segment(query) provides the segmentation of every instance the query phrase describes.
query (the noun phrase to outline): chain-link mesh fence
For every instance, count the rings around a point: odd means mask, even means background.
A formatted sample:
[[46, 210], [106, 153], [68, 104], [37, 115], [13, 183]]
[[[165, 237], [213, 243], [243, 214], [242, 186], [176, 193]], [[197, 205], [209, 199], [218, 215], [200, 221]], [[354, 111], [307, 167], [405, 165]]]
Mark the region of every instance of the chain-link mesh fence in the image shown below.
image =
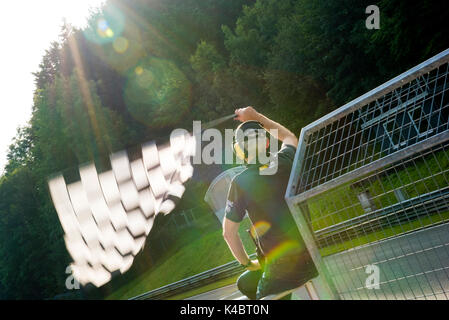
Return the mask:
[[292, 211], [301, 229], [301, 224], [307, 224], [309, 248], [315, 255], [335, 296], [344, 299], [447, 299], [449, 295], [449, 235], [446, 223], [449, 219], [449, 50], [447, 50], [362, 96], [303, 129], [286, 197]]

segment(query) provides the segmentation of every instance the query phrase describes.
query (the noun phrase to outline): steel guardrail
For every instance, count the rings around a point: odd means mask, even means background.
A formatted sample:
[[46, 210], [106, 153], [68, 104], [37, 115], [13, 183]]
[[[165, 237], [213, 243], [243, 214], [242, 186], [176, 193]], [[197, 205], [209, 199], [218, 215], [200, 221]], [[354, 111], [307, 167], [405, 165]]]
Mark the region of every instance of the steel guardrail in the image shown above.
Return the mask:
[[[242, 272], [245, 270], [237, 261], [233, 261], [184, 279], [172, 283], [161, 287], [136, 296], [129, 299], [130, 300], [159, 300], [190, 290], [227, 278]], [[257, 254], [251, 254], [249, 258], [255, 258]]]

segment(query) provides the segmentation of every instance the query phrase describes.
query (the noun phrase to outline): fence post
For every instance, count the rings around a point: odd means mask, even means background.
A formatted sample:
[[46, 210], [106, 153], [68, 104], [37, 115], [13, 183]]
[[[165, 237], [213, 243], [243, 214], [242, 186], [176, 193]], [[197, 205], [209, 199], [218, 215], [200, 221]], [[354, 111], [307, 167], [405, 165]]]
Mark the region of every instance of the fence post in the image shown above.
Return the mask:
[[301, 235], [316, 267], [320, 276], [312, 280], [312, 281], [316, 290], [315, 291], [319, 299], [330, 300], [336, 300], [340, 298], [336, 288], [316, 244], [315, 238], [306, 218], [309, 213], [307, 212], [302, 212], [298, 204], [293, 201], [293, 197], [295, 194], [301, 180], [300, 177], [301, 167], [303, 163], [307, 138], [303, 129], [301, 132], [297, 149], [285, 196], [285, 199], [287, 203]]
[[292, 203], [287, 198], [287, 202], [291, 211], [300, 233], [312, 258], [319, 273], [319, 276], [313, 279], [312, 282], [315, 289], [315, 294], [319, 299], [328, 300], [338, 300], [339, 296], [332, 279], [317, 247], [315, 239], [303, 215], [303, 213], [297, 205]]
[[[294, 219], [319, 272], [319, 277], [312, 282], [320, 299], [371, 299], [406, 299], [428, 297], [430, 291], [435, 299], [447, 298], [447, 285], [449, 278], [443, 271], [447, 264], [443, 248], [449, 226], [448, 207], [449, 192], [446, 163], [449, 158], [449, 48], [440, 53], [302, 128], [285, 197]], [[396, 268], [394, 273], [383, 272], [383, 287], [376, 291], [366, 284], [366, 266], [373, 265], [384, 268]], [[324, 261], [318, 248], [326, 248], [328, 253]], [[409, 282], [409, 278], [420, 276], [416, 282]], [[379, 283], [379, 272], [376, 276]]]

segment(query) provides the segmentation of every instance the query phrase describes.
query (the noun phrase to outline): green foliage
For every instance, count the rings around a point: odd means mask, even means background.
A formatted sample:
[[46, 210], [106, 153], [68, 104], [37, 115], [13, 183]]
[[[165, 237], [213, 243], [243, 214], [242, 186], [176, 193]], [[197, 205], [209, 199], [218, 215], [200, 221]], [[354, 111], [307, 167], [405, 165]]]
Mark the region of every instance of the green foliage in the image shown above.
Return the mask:
[[24, 127], [18, 127], [16, 137], [13, 138], [13, 143], [9, 147], [7, 158], [8, 162], [5, 168], [5, 172], [13, 172], [17, 168], [24, 166], [31, 162], [30, 156], [30, 150], [32, 146], [33, 140], [31, 134], [31, 129], [28, 125]]
[[198, 45], [195, 54], [191, 56], [190, 60], [192, 67], [195, 72], [199, 83], [212, 83], [214, 80], [214, 74], [222, 71], [226, 66], [224, 58], [221, 56], [213, 45], [211, 45], [205, 41], [201, 41]]
[[129, 71], [128, 81], [125, 87], [124, 94], [125, 100], [129, 113], [136, 119], [151, 128], [174, 126], [179, 123], [185, 116], [190, 106], [190, 84], [187, 78], [174, 64], [169, 61], [155, 58], [150, 58], [139, 62], [136, 67]]
[[391, 77], [448, 48], [449, 30], [443, 26], [449, 21], [449, 12], [444, 2], [426, 1], [421, 1], [415, 2], [395, 0], [381, 0], [378, 5], [381, 11], [381, 29], [373, 33], [367, 32], [365, 50], [375, 63], [375, 67], [380, 74]]
[[[250, 105], [299, 134], [302, 127], [337, 107], [448, 47], [448, 30], [449, 11], [438, 3], [427, 0], [414, 3], [397, 0], [383, 0], [378, 3], [381, 15], [381, 30], [365, 29], [365, 9], [369, 1], [345, 0], [335, 1], [297, 0], [108, 0], [103, 8], [93, 12], [85, 29], [80, 31], [67, 24], [62, 28], [59, 39], [49, 46], [35, 75], [36, 88], [32, 116], [28, 124], [19, 130], [9, 149], [5, 173], [0, 179], [0, 298], [48, 298], [65, 291], [65, 269], [70, 261], [63, 242], [63, 233], [48, 193], [47, 176], [87, 161], [94, 161], [101, 167], [110, 153], [167, 134], [175, 127], [190, 127], [192, 120], [210, 120], [233, 112], [236, 107]], [[402, 185], [410, 196], [444, 184], [448, 178], [440, 174], [430, 178], [429, 172], [437, 172], [444, 159], [438, 159], [438, 163], [429, 159], [428, 168], [404, 169], [399, 179], [373, 183], [371, 193], [378, 194], [380, 189], [392, 190]], [[179, 208], [196, 207], [208, 185], [199, 179], [191, 182]], [[335, 198], [310, 205], [312, 212], [322, 211], [321, 227], [328, 225], [326, 215]], [[395, 201], [390, 191], [383, 197], [378, 197], [379, 205]], [[338, 191], [346, 197], [355, 197], [353, 188], [346, 187]], [[334, 218], [341, 222], [348, 218], [346, 212]], [[350, 215], [359, 215], [361, 208], [355, 207]], [[142, 261], [143, 269], [153, 262]], [[427, 177], [418, 183], [418, 176]]]
[[52, 42], [52, 43], [49, 49], [47, 49], [42, 61], [39, 65], [39, 71], [32, 74], [35, 76], [35, 82], [37, 89], [42, 89], [48, 84], [52, 83], [59, 73], [61, 65], [60, 52], [60, 46], [58, 42]]
[[3, 288], [2, 295], [9, 299], [21, 299], [25, 298], [32, 299], [50, 296], [63, 288], [65, 267], [68, 263], [68, 258], [62, 249], [62, 233], [55, 220], [49, 221], [48, 217], [44, 214], [38, 204], [38, 191], [35, 187], [36, 182], [28, 167], [20, 167], [0, 179], [0, 187], [0, 282]]

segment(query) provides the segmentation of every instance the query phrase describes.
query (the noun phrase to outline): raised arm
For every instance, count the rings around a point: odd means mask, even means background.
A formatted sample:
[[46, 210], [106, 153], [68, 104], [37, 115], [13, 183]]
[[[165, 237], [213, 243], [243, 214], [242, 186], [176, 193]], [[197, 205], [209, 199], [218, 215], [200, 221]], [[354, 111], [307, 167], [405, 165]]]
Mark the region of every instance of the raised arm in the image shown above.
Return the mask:
[[235, 112], [236, 116], [235, 119], [243, 122], [253, 120], [260, 122], [265, 129], [269, 131], [271, 135], [272, 135], [279, 140], [282, 141], [283, 145], [291, 145], [296, 148], [298, 144], [298, 140], [294, 133], [293, 133], [285, 127], [278, 123], [268, 118], [262, 114], [257, 112], [253, 107], [249, 106], [245, 108], [236, 109]]

